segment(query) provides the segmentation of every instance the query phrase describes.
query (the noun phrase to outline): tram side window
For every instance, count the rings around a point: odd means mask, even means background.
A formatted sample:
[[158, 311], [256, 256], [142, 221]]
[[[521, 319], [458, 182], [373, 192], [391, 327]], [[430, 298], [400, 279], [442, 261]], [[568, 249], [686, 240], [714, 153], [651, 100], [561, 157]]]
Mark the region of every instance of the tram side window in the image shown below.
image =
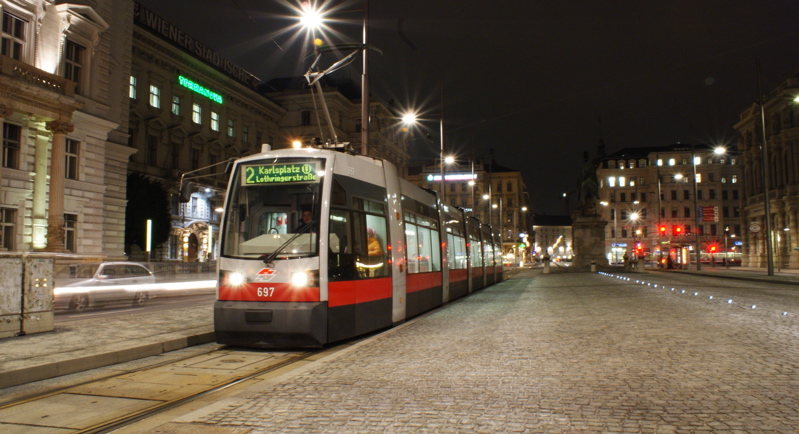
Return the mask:
[[451, 233], [447, 234], [448, 248], [448, 260], [450, 269], [463, 269], [467, 268], [467, 256], [465, 238]]
[[[330, 214], [329, 255], [329, 276], [331, 281], [338, 281], [386, 277], [390, 275], [390, 270], [388, 259], [386, 218], [382, 215], [376, 215], [363, 212], [332, 209]], [[363, 202], [355, 201], [356, 205], [363, 209], [368, 209], [374, 212], [384, 213], [383, 206], [376, 202], [363, 200]], [[363, 207], [359, 206], [364, 202], [371, 204]]]
[[439, 241], [439, 233], [436, 222], [427, 218], [406, 213], [406, 220], [405, 229], [407, 250], [408, 274], [441, 271], [441, 263]]
[[471, 264], [472, 267], [482, 267], [483, 263], [481, 248], [482, 250], [482, 246], [476, 237], [470, 236], [470, 242]]
[[388, 259], [386, 245], [386, 221], [385, 217], [357, 212], [359, 213], [355, 213], [354, 226], [354, 252], [356, 256], [356, 265], [359, 278], [368, 278], [387, 277], [389, 273]]

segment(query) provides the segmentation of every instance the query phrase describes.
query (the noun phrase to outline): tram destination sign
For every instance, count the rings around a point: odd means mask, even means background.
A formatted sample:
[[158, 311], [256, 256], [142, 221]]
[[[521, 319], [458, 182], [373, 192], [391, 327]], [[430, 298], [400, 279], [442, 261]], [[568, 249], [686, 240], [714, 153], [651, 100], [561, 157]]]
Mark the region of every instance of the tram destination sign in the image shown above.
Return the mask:
[[252, 165], [248, 165], [244, 167], [242, 185], [281, 184], [309, 183], [318, 181], [318, 163], [314, 162], [305, 162], [301, 163], [287, 163]]

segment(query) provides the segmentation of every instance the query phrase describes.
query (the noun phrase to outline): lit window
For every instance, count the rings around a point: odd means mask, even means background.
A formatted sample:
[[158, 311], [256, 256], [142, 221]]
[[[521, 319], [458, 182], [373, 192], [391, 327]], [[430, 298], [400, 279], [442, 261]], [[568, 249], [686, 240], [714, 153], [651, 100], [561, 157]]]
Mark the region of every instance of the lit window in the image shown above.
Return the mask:
[[134, 99], [136, 98], [137, 92], [137, 81], [136, 77], [131, 75], [130, 77], [129, 84], [129, 98]]
[[662, 159], [658, 159], [657, 162], [657, 166], [662, 166], [663, 164], [663, 163]]
[[736, 163], [736, 158], [730, 158], [730, 163], [731, 165], [735, 165]]
[[80, 142], [72, 139], [66, 139], [65, 171], [65, 179], [78, 180], [79, 154]]
[[674, 166], [676, 163], [675, 159], [674, 158], [670, 158], [668, 161], [668, 165], [670, 166]]
[[85, 61], [84, 59], [85, 47], [84, 47], [69, 40], [67, 40], [65, 45], [64, 66], [64, 77], [78, 84], [75, 89], [76, 93], [81, 94], [81, 88], [82, 72]]
[[615, 187], [615, 177], [609, 177], [608, 179], [608, 183], [609, 187]]
[[173, 94], [172, 101], [171, 110], [172, 114], [176, 115], [176, 116], [180, 115], [181, 98], [178, 96], [174, 96]]
[[194, 103], [192, 109], [192, 119], [193, 123], [197, 124], [201, 124], [202, 123], [201, 112], [201, 107], [198, 103]]
[[15, 249], [16, 231], [16, 215], [17, 211], [15, 209], [7, 208], [0, 208], [0, 248], [10, 251]]
[[218, 132], [219, 130], [219, 122], [220, 118], [218, 113], [212, 111], [211, 114], [211, 129]]
[[626, 186], [626, 178], [622, 176], [623, 177], [619, 177], [619, 186], [622, 187]]
[[737, 181], [737, 175], [731, 175], [731, 183], [737, 183], [738, 179]]
[[149, 102], [150, 106], [156, 108], [160, 108], [160, 90], [157, 86], [151, 85], [150, 84]]
[[697, 183], [701, 183], [702, 182], [702, 178], [701, 173], [697, 173], [695, 178]]
[[721, 179], [721, 183], [726, 183], [726, 177], [722, 176]]
[[1, 54], [17, 60], [22, 60], [24, 47], [26, 46], [25, 33], [27, 22], [4, 11], [3, 15], [2, 36], [2, 45]]
[[722, 156], [719, 160], [719, 163], [722, 164], [726, 164], [726, 159], [723, 157]]
[[701, 163], [701, 157], [694, 157], [694, 164], [696, 165], [700, 165]]
[[234, 137], [234, 121], [231, 119], [229, 119], [227, 125], [227, 133], [228, 137]]
[[631, 187], [635, 186], [636, 183], [634, 179], [631, 179], [629, 184]]
[[65, 234], [64, 241], [64, 245], [67, 250], [71, 252], [76, 252], [76, 233], [78, 218], [77, 214], [68, 214], [64, 213], [64, 228]]
[[19, 168], [21, 135], [21, 128], [20, 126], [8, 123], [4, 123], [3, 126], [2, 157], [2, 167], [17, 169]]

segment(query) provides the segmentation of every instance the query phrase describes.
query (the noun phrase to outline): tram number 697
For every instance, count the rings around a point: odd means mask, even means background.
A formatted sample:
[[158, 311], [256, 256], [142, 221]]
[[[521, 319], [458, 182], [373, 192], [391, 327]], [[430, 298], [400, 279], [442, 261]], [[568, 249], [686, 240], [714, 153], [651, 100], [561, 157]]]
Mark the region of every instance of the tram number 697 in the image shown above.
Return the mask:
[[272, 297], [274, 294], [275, 288], [273, 287], [258, 287], [257, 290], [257, 296], [260, 297]]

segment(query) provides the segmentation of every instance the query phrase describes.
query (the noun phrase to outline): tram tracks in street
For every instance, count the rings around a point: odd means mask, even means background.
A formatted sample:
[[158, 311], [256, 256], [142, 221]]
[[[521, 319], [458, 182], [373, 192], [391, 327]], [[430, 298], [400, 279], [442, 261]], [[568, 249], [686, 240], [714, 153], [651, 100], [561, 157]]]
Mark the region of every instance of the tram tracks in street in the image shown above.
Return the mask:
[[89, 433], [109, 432], [121, 428], [211, 394], [222, 391], [307, 360], [318, 354], [330, 352], [338, 347], [306, 351], [262, 351], [223, 347], [110, 375], [0, 403], [0, 432], [27, 432], [39, 430], [58, 429], [64, 432]]

